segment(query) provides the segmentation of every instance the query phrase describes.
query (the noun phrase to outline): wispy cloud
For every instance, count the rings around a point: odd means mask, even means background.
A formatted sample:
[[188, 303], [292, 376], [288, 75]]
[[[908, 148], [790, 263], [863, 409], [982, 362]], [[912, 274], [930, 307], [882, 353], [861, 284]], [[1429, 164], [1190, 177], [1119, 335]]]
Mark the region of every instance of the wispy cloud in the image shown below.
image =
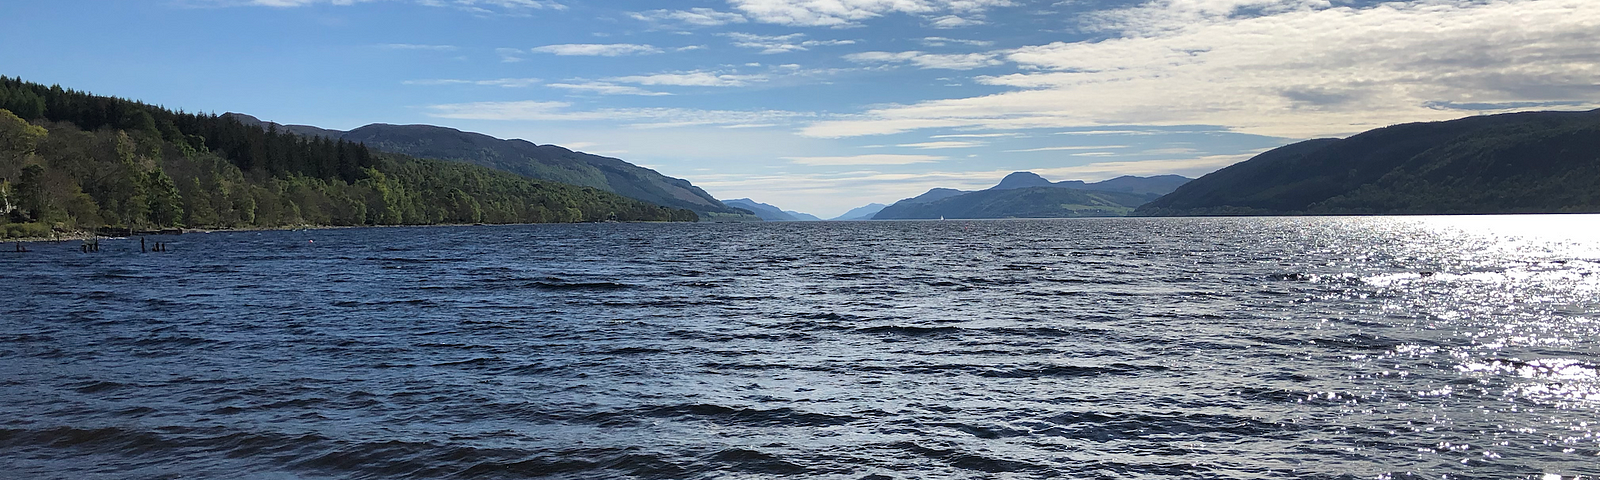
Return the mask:
[[601, 95], [659, 96], [671, 95], [671, 93], [645, 90], [637, 87], [600, 82], [575, 83], [553, 83], [548, 85], [549, 87], [563, 89], [571, 91]]
[[545, 53], [563, 56], [601, 56], [610, 57], [632, 55], [645, 55], [663, 53], [661, 49], [651, 45], [629, 44], [558, 44], [538, 47], [530, 49], [536, 53]]
[[992, 46], [995, 43], [992, 41], [948, 38], [942, 37], [926, 37], [920, 40], [923, 45], [931, 47], [942, 47], [951, 44], [957, 44], [984, 47]]
[[[821, 122], [802, 130], [807, 136], [836, 137], [894, 133], [927, 128], [977, 128], [995, 130], [1035, 128], [1077, 128], [1116, 125], [1218, 125], [1234, 132], [1292, 138], [1346, 134], [1397, 123], [1455, 118], [1470, 114], [1533, 108], [1525, 105], [1570, 105], [1580, 108], [1600, 107], [1600, 15], [1600, 2], [1585, 0], [1411, 0], [1352, 7], [1321, 0], [1153, 0], [1141, 6], [1104, 13], [1095, 18], [1113, 38], [1025, 47], [1005, 52], [1005, 58], [1024, 67], [1019, 73], [980, 78], [980, 83], [1016, 89], [1005, 93], [876, 108], [856, 117]], [[1486, 104], [1469, 109], [1459, 105], [1470, 103]]]
[[614, 82], [656, 86], [688, 86], [711, 87], [740, 87], [753, 83], [766, 81], [768, 77], [764, 75], [743, 75], [711, 72], [707, 71], [693, 71], [677, 73], [661, 73], [657, 74], [613, 77], [604, 80]]
[[930, 21], [929, 25], [935, 28], [946, 29], [951, 29], [986, 24], [986, 22], [978, 18], [964, 17], [953, 15], [947, 15], [935, 18]]
[[1064, 146], [1046, 147], [1026, 149], [1010, 150], [1005, 150], [1005, 152], [1031, 152], [1054, 151], [1073, 151], [1090, 150], [1115, 149], [1128, 148], [1124, 145], [1107, 145], [1103, 146]]
[[733, 7], [749, 18], [759, 22], [795, 26], [812, 26], [845, 27], [855, 25], [862, 21], [892, 13], [910, 14], [935, 17], [951, 14], [966, 14], [979, 13], [989, 8], [1014, 5], [1011, 0], [728, 0]]
[[566, 102], [528, 101], [480, 102], [432, 105], [427, 107], [428, 115], [440, 118], [510, 121], [588, 121], [617, 122], [633, 128], [659, 128], [693, 126], [740, 126], [788, 124], [794, 121], [816, 117], [813, 113], [776, 110], [753, 110], [749, 111], [684, 109], [680, 108], [621, 108], [569, 111], [572, 104]]
[[982, 142], [964, 141], [938, 141], [934, 142], [927, 142], [903, 144], [895, 145], [899, 147], [923, 149], [940, 149], [971, 148], [984, 146], [988, 144]]
[[520, 62], [524, 60], [521, 56], [524, 52], [520, 49], [516, 48], [496, 48], [495, 51], [497, 55], [499, 55], [502, 63], [513, 63]]
[[732, 24], [747, 23], [748, 21], [743, 15], [729, 12], [723, 12], [708, 8], [692, 8], [687, 10], [669, 10], [663, 9], [629, 13], [629, 17], [659, 26], [682, 27], [712, 27]]
[[731, 39], [735, 46], [743, 48], [760, 49], [762, 54], [774, 54], [808, 50], [810, 47], [823, 46], [850, 45], [857, 42], [853, 40], [802, 40], [806, 35], [799, 33], [776, 36], [769, 36], [735, 32], [721, 34]]
[[541, 10], [549, 10], [560, 11], [569, 9], [566, 5], [555, 1], [545, 0], [417, 0], [420, 4], [436, 6], [450, 6], [481, 15], [523, 17], [532, 15], [532, 11]]
[[926, 163], [930, 163], [948, 159], [947, 157], [926, 155], [872, 154], [865, 155], [843, 156], [793, 157], [781, 157], [796, 164], [812, 166], [841, 166], [864, 165], [900, 165]]
[[1018, 133], [986, 133], [982, 134], [951, 134], [933, 135], [928, 138], [938, 139], [943, 138], [989, 138], [1012, 137], [1019, 137], [1024, 136], [1024, 134]]
[[918, 51], [896, 52], [879, 52], [874, 51], [849, 54], [844, 56], [846, 60], [858, 63], [910, 63], [924, 69], [935, 69], [968, 70], [1004, 64], [994, 54], [984, 53], [958, 54], [934, 54]]

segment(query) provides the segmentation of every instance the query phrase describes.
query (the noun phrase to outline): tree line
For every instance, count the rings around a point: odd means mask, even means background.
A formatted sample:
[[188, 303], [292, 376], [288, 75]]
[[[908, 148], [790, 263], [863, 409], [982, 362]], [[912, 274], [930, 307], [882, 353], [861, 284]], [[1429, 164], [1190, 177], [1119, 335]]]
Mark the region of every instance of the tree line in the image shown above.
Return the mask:
[[136, 102], [0, 77], [0, 237], [46, 236], [53, 230], [86, 230], [106, 226], [137, 229], [174, 228], [265, 228], [300, 225], [411, 225], [453, 223], [534, 223], [600, 221], [695, 221], [694, 212], [653, 205], [592, 188], [534, 180], [474, 165], [375, 153], [358, 143], [300, 136], [215, 115], [184, 113]]

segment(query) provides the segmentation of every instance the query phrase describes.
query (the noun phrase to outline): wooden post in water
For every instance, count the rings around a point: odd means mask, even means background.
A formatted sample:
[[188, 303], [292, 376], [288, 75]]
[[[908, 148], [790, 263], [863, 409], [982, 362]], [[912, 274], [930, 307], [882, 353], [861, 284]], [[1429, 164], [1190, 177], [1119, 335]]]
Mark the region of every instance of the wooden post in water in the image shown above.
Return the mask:
[[[141, 253], [145, 253], [146, 251], [146, 241], [145, 237], [141, 236], [140, 240], [141, 248]], [[158, 248], [159, 247], [159, 243], [157, 243]]]

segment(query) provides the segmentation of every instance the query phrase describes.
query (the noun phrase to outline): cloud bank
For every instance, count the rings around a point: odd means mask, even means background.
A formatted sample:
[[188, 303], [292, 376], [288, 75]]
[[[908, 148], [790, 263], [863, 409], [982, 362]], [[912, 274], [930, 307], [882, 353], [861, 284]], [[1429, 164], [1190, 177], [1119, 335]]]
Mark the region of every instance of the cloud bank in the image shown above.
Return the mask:
[[[1363, 8], [1336, 6], [1325, 0], [1157, 0], [1138, 7], [1098, 13], [1092, 22], [1113, 37], [1097, 41], [1065, 42], [993, 52], [1023, 68], [1016, 74], [978, 78], [981, 83], [1015, 89], [1006, 93], [875, 108], [852, 118], [818, 122], [801, 130], [813, 137], [844, 137], [952, 127], [992, 129], [1057, 128], [1109, 125], [1219, 125], [1236, 132], [1291, 138], [1347, 134], [1397, 123], [1449, 119], [1472, 114], [1563, 105], [1600, 108], [1600, 2], [1589, 0], [1424, 0], [1385, 3]], [[860, 61], [915, 61], [909, 53], [856, 59]]]

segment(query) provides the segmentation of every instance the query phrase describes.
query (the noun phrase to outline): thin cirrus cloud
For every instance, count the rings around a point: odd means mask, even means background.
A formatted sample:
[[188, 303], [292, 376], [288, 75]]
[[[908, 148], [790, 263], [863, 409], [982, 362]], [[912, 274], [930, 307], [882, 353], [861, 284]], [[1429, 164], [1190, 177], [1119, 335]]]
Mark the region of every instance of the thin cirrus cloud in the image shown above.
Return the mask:
[[629, 13], [630, 18], [662, 26], [685, 27], [712, 27], [733, 24], [747, 23], [748, 21], [743, 15], [729, 12], [723, 12], [708, 8], [692, 8], [688, 10], [667, 10], [663, 9]]
[[1065, 146], [1045, 147], [1025, 149], [1004, 150], [1009, 153], [1028, 152], [1061, 151], [1074, 151], [1091, 150], [1116, 149], [1129, 148], [1125, 145], [1104, 145], [1102, 146]]
[[936, 162], [948, 159], [947, 157], [927, 155], [884, 154], [867, 154], [863, 155], [843, 156], [789, 157], [781, 157], [795, 164], [811, 166], [844, 166], [867, 165], [904, 165]]
[[730, 39], [735, 46], [743, 48], [758, 49], [764, 54], [775, 54], [799, 51], [805, 51], [812, 47], [821, 46], [852, 45], [857, 42], [853, 40], [802, 40], [806, 35], [800, 33], [772, 36], [736, 32], [720, 34]]
[[586, 83], [553, 83], [546, 86], [582, 93], [601, 95], [659, 96], [673, 95], [671, 93], [646, 90], [636, 87], [603, 82], [588, 82]]
[[728, 0], [731, 7], [750, 19], [758, 22], [792, 26], [848, 27], [858, 25], [861, 21], [894, 13], [919, 15], [939, 18], [959, 14], [978, 14], [989, 8], [1015, 5], [1011, 0]]
[[982, 142], [968, 141], [936, 141], [932, 142], [926, 142], [903, 144], [896, 145], [897, 147], [923, 149], [941, 149], [972, 148], [986, 146], [987, 144]]
[[923, 45], [931, 47], [942, 47], [951, 44], [955, 44], [984, 47], [992, 46], [995, 42], [983, 40], [959, 39], [943, 37], [926, 37], [920, 40]]
[[741, 87], [753, 83], [766, 81], [768, 77], [764, 75], [748, 75], [726, 74], [704, 71], [694, 71], [679, 73], [663, 73], [657, 74], [614, 77], [605, 79], [610, 82], [627, 83], [651, 86], [685, 86], [708, 87]]
[[536, 53], [544, 53], [562, 56], [599, 56], [610, 57], [634, 55], [646, 55], [662, 53], [662, 49], [650, 45], [632, 44], [557, 44], [532, 48], [530, 50]]
[[433, 105], [426, 107], [427, 115], [439, 118], [509, 121], [588, 121], [621, 122], [630, 127], [639, 128], [654, 128], [692, 126], [745, 127], [789, 124], [795, 121], [815, 118], [814, 113], [777, 110], [757, 110], [745, 111], [674, 108], [617, 108], [570, 111], [571, 103], [547, 101], [511, 101], [507, 102], [479, 102]]
[[[1006, 93], [874, 108], [854, 117], [820, 121], [801, 130], [810, 137], [841, 137], [895, 133], [928, 128], [1011, 130], [1030, 128], [1075, 128], [1111, 125], [1217, 125], [1229, 131], [1287, 138], [1346, 134], [1397, 123], [1455, 118], [1471, 114], [1562, 105], [1590, 108], [1600, 106], [1600, 12], [1600, 2], [1589, 0], [1411, 0], [1361, 7], [1336, 7], [1322, 0], [1213, 0], [1208, 2], [1157, 0], [1141, 6], [1095, 14], [1094, 21], [1114, 38], [1031, 46], [998, 53], [1022, 67], [1019, 73], [979, 78], [981, 84], [1014, 88]], [[901, 55], [882, 59], [909, 62], [914, 56]]]
[[995, 55], [986, 53], [954, 54], [934, 54], [917, 51], [895, 52], [884, 52], [873, 51], [847, 54], [843, 58], [849, 61], [859, 63], [909, 63], [924, 69], [968, 70], [992, 66], [1003, 65], [1003, 61], [997, 59]]

